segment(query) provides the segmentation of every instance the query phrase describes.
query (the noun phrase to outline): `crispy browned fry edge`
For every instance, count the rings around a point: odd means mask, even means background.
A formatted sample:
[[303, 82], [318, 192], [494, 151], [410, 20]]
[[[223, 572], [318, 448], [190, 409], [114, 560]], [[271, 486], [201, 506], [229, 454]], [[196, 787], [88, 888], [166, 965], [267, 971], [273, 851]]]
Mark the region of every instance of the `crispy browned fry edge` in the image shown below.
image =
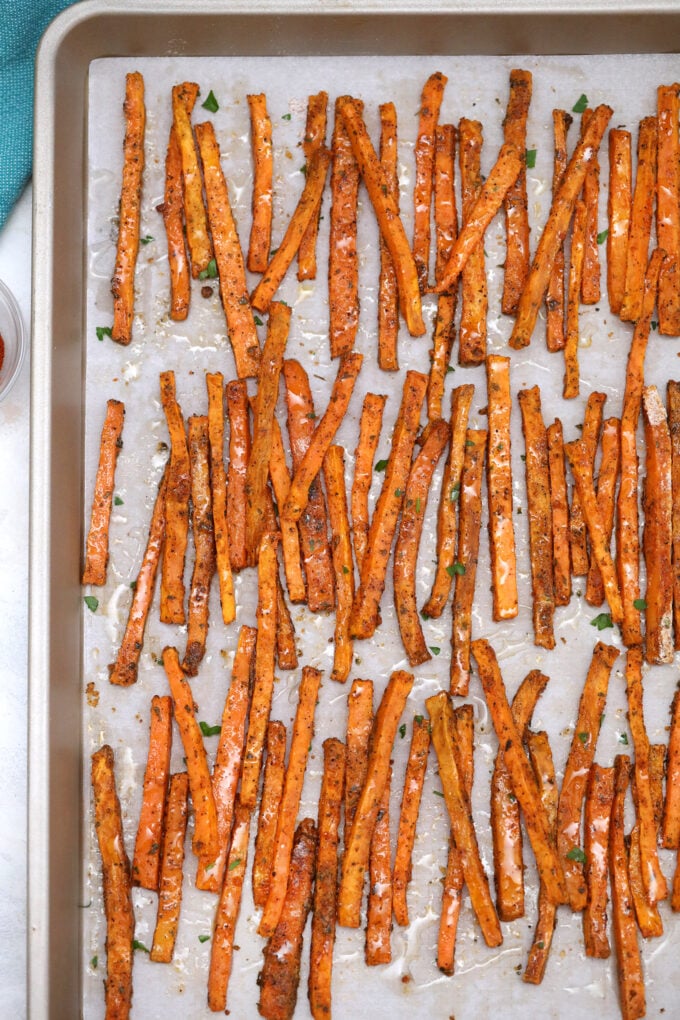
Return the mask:
[[346, 757], [344, 819], [344, 839], [346, 852], [359, 798], [365, 782], [368, 763], [368, 747], [373, 721], [373, 681], [356, 679], [352, 684], [348, 697], [347, 727], [346, 734]]
[[557, 827], [557, 845], [567, 886], [572, 911], [581, 911], [585, 906], [587, 893], [582, 864], [576, 851], [581, 848], [581, 815], [589, 770], [594, 760], [597, 740], [605, 707], [610, 675], [614, 663], [618, 657], [619, 649], [597, 641], [581, 695], [577, 720], [564, 773], [558, 808]]
[[251, 295], [250, 304], [259, 311], [267, 312], [274, 296], [297, 252], [303, 236], [309, 224], [317, 214], [319, 208], [331, 158], [330, 152], [324, 146], [319, 146], [307, 167], [304, 187], [296, 208], [290, 220], [284, 236], [266, 268], [260, 281]]
[[671, 442], [665, 408], [656, 386], [648, 386], [643, 390], [644, 430], [646, 456], [645, 463], [646, 471], [643, 493], [644, 525], [643, 542], [647, 579], [645, 595], [646, 609], [645, 657], [648, 663], [670, 663], [674, 657], [673, 622], [672, 514], [672, 487]]
[[510, 358], [490, 354], [486, 360], [488, 437], [487, 476], [490, 550], [493, 604], [493, 619], [497, 621], [514, 618], [518, 611], [515, 545], [513, 518], [511, 453], [511, 433], [510, 429], [512, 402], [510, 386]]
[[[576, 576], [586, 575], [589, 567], [586, 525], [577, 488], [573, 486], [569, 521], [572, 564], [572, 573]], [[606, 398], [605, 393], [592, 392], [587, 399], [581, 435], [588, 449], [590, 474], [593, 475], [603, 416], [603, 409]]]
[[425, 331], [422, 313], [417, 271], [396, 203], [388, 184], [386, 176], [373, 147], [361, 114], [354, 101], [348, 98], [338, 104], [338, 108], [346, 127], [359, 168], [373, 206], [380, 229], [393, 261], [397, 277], [400, 307], [410, 334], [414, 336], [422, 336]]
[[[330, 184], [331, 198], [328, 268], [329, 339], [331, 358], [340, 357], [353, 349], [359, 320], [359, 267], [357, 247], [357, 211], [359, 180], [359, 169], [340, 112], [340, 104], [351, 97], [345, 96], [336, 98], [334, 128], [331, 145], [332, 157]], [[356, 106], [359, 113], [363, 113], [363, 103], [357, 99]]]
[[607, 852], [611, 811], [614, 789], [614, 767], [604, 767], [594, 762], [589, 771], [586, 789], [584, 816], [585, 877], [587, 894], [583, 915], [583, 928], [585, 952], [587, 956], [598, 958], [608, 958], [611, 952], [607, 931], [607, 877], [608, 873]]
[[672, 558], [673, 580], [673, 602], [675, 649], [680, 648], [680, 382], [669, 380], [667, 384], [667, 409], [668, 423], [671, 445], [672, 523]]
[[111, 292], [113, 296], [113, 321], [111, 336], [113, 340], [127, 346], [131, 341], [134, 310], [134, 278], [139, 246], [142, 184], [145, 160], [144, 145], [146, 114], [144, 98], [144, 79], [138, 71], [126, 74], [126, 88], [124, 106], [125, 125], [124, 156], [119, 214], [119, 229], [114, 272], [111, 283]]
[[658, 246], [665, 251], [667, 257], [662, 268], [659, 280], [658, 309], [658, 330], [661, 335], [680, 336], [680, 179], [678, 168], [680, 157], [680, 146], [678, 122], [680, 103], [678, 92], [680, 86], [675, 83], [669, 86], [659, 86], [657, 92], [657, 125], [656, 236]]
[[[525, 982], [539, 985], [543, 979], [556, 923], [557, 907], [546, 897], [544, 888], [540, 886], [538, 897], [538, 914], [534, 931], [534, 936], [522, 977]], [[527, 733], [527, 748], [534, 773], [541, 792], [541, 796], [551, 826], [554, 832], [558, 793], [552, 753], [547, 734], [543, 731]]]
[[384, 589], [389, 556], [411, 464], [411, 458], [427, 384], [427, 377], [419, 372], [408, 371], [405, 378], [401, 405], [393, 433], [391, 450], [382, 487], [371, 522], [366, 550], [361, 567], [360, 584], [356, 594], [350, 621], [350, 635], [356, 638], [372, 637], [378, 622], [380, 600]]
[[324, 458], [324, 475], [326, 486], [336, 593], [336, 608], [333, 666], [330, 679], [343, 683], [347, 680], [352, 664], [353, 644], [349, 634], [349, 618], [354, 597], [354, 569], [345, 484], [344, 461], [344, 451], [341, 446], [331, 445]]
[[616, 950], [620, 1004], [623, 1020], [636, 1020], [646, 1014], [645, 993], [634, 914], [628, 878], [624, 832], [624, 810], [625, 796], [629, 781], [630, 761], [628, 755], [617, 755], [615, 761], [614, 794], [609, 834], [609, 863], [612, 903], [612, 926]]
[[277, 620], [277, 600], [276, 587], [278, 574], [277, 551], [277, 535], [265, 531], [260, 544], [258, 566], [258, 598], [257, 613], [258, 633], [255, 657], [255, 671], [246, 744], [243, 761], [239, 800], [252, 810], [256, 803], [261, 763], [269, 718], [273, 691]]
[[[600, 164], [597, 153], [594, 154], [589, 163], [583, 186], [582, 198], [586, 208], [586, 220], [584, 228], [584, 257], [581, 284], [581, 299], [584, 304], [596, 304], [600, 299], [600, 269], [598, 243], [598, 215]], [[585, 130], [592, 116], [592, 111], [588, 109], [583, 111], [581, 125], [581, 135]]]
[[350, 352], [342, 356], [326, 410], [314, 430], [309, 444], [303, 456], [296, 465], [287, 500], [282, 510], [283, 516], [295, 520], [299, 520], [310, 498], [310, 489], [314, 480], [320, 473], [325, 455], [346, 413], [363, 360], [363, 355], [357, 352]]
[[534, 644], [550, 649], [554, 647], [553, 617], [555, 608], [552, 555], [552, 510], [550, 500], [550, 486], [547, 435], [542, 416], [540, 390], [537, 386], [527, 390], [520, 390], [518, 394], [526, 452], [526, 478], [532, 584]]
[[419, 618], [416, 597], [416, 579], [418, 552], [433, 473], [448, 442], [449, 436], [448, 423], [440, 420], [428, 424], [421, 437], [422, 447], [412, 464], [405, 491], [401, 518], [394, 551], [393, 570], [394, 600], [401, 637], [410, 665], [414, 666], [429, 660], [431, 656], [426, 644]]
[[369, 886], [367, 908], [367, 919], [365, 937], [365, 962], [368, 967], [391, 962], [392, 905], [393, 893], [391, 863], [390, 822], [389, 806], [392, 771], [390, 767], [379, 806], [370, 845], [369, 860]]
[[203, 184], [200, 172], [198, 156], [190, 119], [190, 113], [193, 108], [197, 94], [197, 87], [195, 83], [185, 82], [172, 88], [172, 99], [173, 121], [180, 150], [182, 166], [182, 179], [184, 198], [184, 211], [187, 241], [190, 257], [192, 277], [196, 278], [206, 270], [213, 254], [211, 241], [208, 231], [208, 219], [203, 197]]
[[[335, 602], [334, 579], [330, 546], [328, 541], [326, 508], [320, 475], [310, 485], [308, 503], [298, 523], [303, 562], [307, 585], [307, 602], [311, 613], [331, 611]], [[298, 361], [289, 359], [284, 362], [283, 371], [286, 389], [287, 421], [294, 473], [304, 457], [312, 438], [316, 416], [307, 373]]]
[[106, 948], [107, 958], [105, 986], [106, 1008], [107, 1017], [123, 1020], [129, 1016], [132, 997], [133, 942], [135, 923], [132, 901], [132, 891], [129, 860], [125, 848], [120, 805], [115, 785], [113, 750], [109, 745], [104, 745], [91, 755], [91, 781], [94, 798], [94, 822], [102, 863], [104, 906], [106, 921]]
[[[395, 267], [383, 236], [379, 235], [380, 269], [378, 299], [378, 364], [381, 369], [387, 371], [397, 371], [399, 367], [397, 345], [399, 324], [398, 285]], [[389, 102], [379, 106], [381, 128], [379, 156], [386, 184], [399, 212], [399, 193], [397, 171], [397, 113], [393, 103]]]
[[[520, 173], [508, 192], [503, 203], [506, 227], [506, 250], [503, 291], [501, 308], [504, 314], [514, 315], [529, 269], [529, 234], [528, 205], [526, 185], [526, 161], [523, 157]], [[522, 155], [526, 152], [526, 130], [528, 113], [532, 95], [532, 73], [526, 70], [514, 69], [510, 71], [508, 104], [503, 124], [505, 142], [513, 144]]]
[[[524, 915], [524, 870], [522, 850], [522, 836], [519, 806], [512, 789], [512, 783], [504, 758], [503, 750], [499, 748], [496, 755], [491, 781], [490, 798], [490, 821], [493, 849], [497, 912], [502, 921], [513, 921]], [[511, 709], [518, 733], [523, 734], [529, 724], [536, 704], [550, 678], [538, 670], [531, 670], [521, 683], [513, 699]]]
[[153, 597], [155, 581], [163, 543], [165, 538], [165, 503], [168, 472], [166, 468], [162, 477], [151, 518], [147, 543], [138, 574], [133, 586], [133, 594], [125, 630], [116, 658], [115, 662], [109, 665], [110, 683], [122, 685], [129, 685], [136, 682], [138, 673], [138, 666], [143, 646], [144, 632]]
[[100, 439], [99, 461], [95, 481], [90, 523], [86, 544], [85, 562], [82, 577], [82, 584], [104, 585], [106, 581], [106, 573], [109, 555], [109, 529], [111, 510], [114, 492], [115, 470], [118, 453], [122, 446], [121, 436], [124, 422], [125, 405], [120, 401], [109, 398]]
[[[565, 341], [564, 328], [564, 318], [565, 254], [562, 242], [555, 253], [546, 291], [546, 345], [549, 352], [563, 349]], [[559, 191], [567, 164], [567, 134], [573, 119], [570, 113], [560, 109], [554, 109], [552, 113], [554, 140], [554, 164], [552, 184], [553, 201]]]
[[[167, 242], [167, 250], [170, 284], [170, 318], [174, 321], [183, 321], [187, 317], [190, 301], [190, 269], [187, 256], [184, 222], [184, 202], [183, 198], [181, 154], [174, 123], [170, 130], [165, 165], [165, 186], [163, 203], [156, 208], [163, 216]], [[194, 85], [197, 95], [198, 87]]]
[[613, 622], [621, 625], [623, 617], [622, 602], [615, 568], [610, 552], [607, 532], [596, 496], [592, 479], [592, 460], [586, 445], [582, 439], [565, 444], [565, 452], [569, 460], [585, 518], [592, 553], [602, 577], [605, 594]]
[[191, 502], [195, 557], [188, 602], [187, 625], [187, 643], [182, 668], [188, 676], [196, 676], [204, 654], [209, 622], [209, 603], [210, 589], [216, 566], [215, 542], [210, 483], [210, 455], [207, 416], [191, 416], [188, 420], [189, 446], [191, 467]]
[[230, 529], [230, 559], [232, 570], [239, 571], [249, 565], [246, 538], [246, 510], [245, 481], [251, 446], [247, 385], [244, 380], [232, 380], [226, 384], [225, 393], [230, 428], [229, 443], [229, 457], [227, 473], [227, 513]]
[[[608, 418], [603, 425], [601, 441], [602, 453], [597, 486], [597, 499], [605, 530], [605, 539], [610, 543], [614, 524], [616, 489], [620, 464], [620, 421], [616, 418]], [[589, 604], [599, 606], [604, 601], [604, 589], [600, 572], [594, 557], [590, 561], [587, 578], [585, 597]]]
[[170, 760], [172, 744], [172, 697], [154, 695], [151, 700], [150, 712], [149, 744], [143, 783], [142, 799], [132, 864], [132, 883], [148, 890], [158, 891], [161, 853], [161, 841], [170, 769]]
[[173, 957], [181, 908], [185, 838], [188, 819], [188, 803], [189, 785], [187, 773], [177, 773], [170, 777], [164, 828], [162, 840], [162, 858], [160, 874], [157, 917], [149, 959], [155, 962], [170, 963]]
[[246, 268], [253, 273], [263, 273], [268, 265], [271, 236], [273, 199], [273, 172], [272, 127], [267, 110], [265, 93], [247, 95], [250, 118], [253, 165], [252, 206], [252, 217]]
[[554, 593], [555, 605], [568, 605], [571, 597], [571, 554], [569, 538], [569, 514], [562, 424], [559, 419], [555, 419], [554, 423], [547, 428], [548, 457], [552, 514], [553, 560]]
[[357, 567], [360, 572], [367, 543], [369, 528], [369, 517], [368, 498], [373, 475], [374, 459], [381, 432], [384, 409], [387, 397], [379, 394], [367, 393], [364, 399], [360, 421], [358, 442], [354, 455], [354, 471], [350, 499], [350, 505], [354, 551]]
[[[303, 149], [306, 165], [311, 162], [317, 149], [325, 144], [328, 96], [326, 92], [322, 91], [316, 94], [309, 96], [308, 101], [305, 133], [303, 141]], [[317, 213], [311, 220], [301, 240], [298, 252], [298, 270], [297, 277], [299, 281], [316, 278], [316, 248], [319, 220], [320, 205]]]
[[647, 265], [655, 192], [657, 164], [657, 117], [647, 117], [640, 121], [637, 148], [637, 166], [629, 228], [624, 295], [620, 315], [623, 320], [637, 322], [642, 313], [643, 293], [643, 279]]
[[513, 791], [523, 812], [525, 825], [536, 859], [537, 868], [549, 900], [558, 905], [567, 901], [567, 889], [560, 861], [551, 832], [549, 822], [540, 797], [539, 789], [525, 753], [507, 700], [503, 679], [492, 647], [485, 639], [478, 639], [471, 643], [472, 654], [477, 663], [480, 678], [499, 743], [503, 749], [506, 764], [511, 778]]
[[463, 468], [468, 421], [474, 390], [473, 384], [464, 384], [451, 392], [451, 433], [448, 456], [444, 471], [439, 501], [437, 525], [437, 561], [434, 581], [430, 596], [423, 609], [425, 616], [436, 618], [440, 616], [447, 602], [455, 573], [454, 566], [457, 531], [456, 524], [456, 507], [459, 503], [461, 478]]
[[208, 1007], [212, 1012], [226, 1011], [228, 985], [231, 972], [235, 930], [239, 914], [243, 885], [246, 872], [251, 812], [240, 804], [236, 804], [233, 829], [228, 859], [213, 928], [208, 983]]
[[314, 822], [307, 818], [301, 821], [296, 830], [291, 856], [290, 873], [280, 920], [264, 950], [264, 963], [257, 980], [260, 988], [258, 1011], [268, 1020], [291, 1020], [294, 1014], [299, 983], [303, 933], [312, 903], [312, 888], [316, 863], [317, 835]]
[[222, 715], [220, 736], [213, 769], [212, 786], [216, 809], [219, 843], [219, 851], [214, 861], [200, 859], [195, 882], [197, 888], [219, 893], [222, 887], [236, 801], [236, 792], [241, 771], [254, 662], [257, 632], [253, 627], [241, 626], [233, 664], [231, 680]]
[[308, 995], [311, 1013], [315, 1020], [322, 1020], [331, 1016], [331, 986], [336, 919], [338, 856], [338, 835], [343, 797], [345, 770], [345, 746], [335, 738], [327, 738], [323, 743], [324, 759], [324, 769], [318, 809], [318, 843], [310, 949], [310, 964], [308, 986]]
[[616, 564], [623, 604], [622, 638], [626, 646], [641, 643], [640, 610], [633, 604], [640, 598], [639, 566], [638, 501], [638, 463], [636, 439], [644, 382], [644, 360], [656, 298], [658, 276], [663, 254], [657, 248], [650, 259], [645, 276], [642, 312], [636, 323], [627, 363], [620, 436], [621, 450], [620, 482], [616, 515]]
[[629, 225], [631, 212], [632, 189], [631, 136], [629, 131], [613, 127], [609, 132], [608, 228], [607, 241], [607, 283], [610, 308], [614, 314], [619, 314], [624, 297]]
[[666, 776], [666, 745], [662, 743], [650, 744], [649, 753], [649, 779], [654, 818], [657, 831], [658, 845], [662, 847], [661, 826], [664, 808], [664, 794], [663, 789]]
[[562, 397], [569, 399], [579, 396], [580, 386], [578, 352], [580, 335], [579, 330], [579, 307], [581, 286], [583, 275], [585, 248], [585, 231], [587, 219], [587, 207], [582, 200], [578, 199], [575, 204], [575, 210], [573, 220], [567, 293], [566, 326], [564, 352], [565, 371]]
[[271, 720], [267, 725], [266, 744], [267, 752], [262, 793], [260, 803], [252, 873], [252, 884], [253, 900], [256, 906], [263, 907], [268, 897], [277, 821], [285, 772], [286, 732], [284, 724], [276, 720]]
[[[436, 260], [435, 279], [439, 281], [447, 262], [458, 232], [455, 186], [455, 163], [456, 133], [453, 124], [437, 126], [435, 137], [434, 168], [434, 209], [436, 240]], [[428, 419], [432, 421], [442, 417], [442, 400], [452, 349], [455, 332], [455, 317], [458, 287], [451, 293], [438, 296], [427, 399], [428, 403]]]
[[[379, 704], [372, 731], [365, 779], [357, 803], [349, 834], [346, 839], [338, 897], [338, 921], [342, 926], [359, 927], [364, 878], [369, 859], [370, 843], [390, 766], [390, 757], [398, 724], [407, 698], [413, 686], [413, 675], [399, 670], [392, 673]], [[348, 786], [351, 777], [348, 772]]]
[[295, 825], [305, 774], [307, 759], [311, 746], [314, 730], [314, 716], [322, 672], [306, 665], [302, 671], [298, 704], [294, 721], [290, 748], [279, 811], [269, 892], [257, 932], [265, 938], [273, 935], [280, 918], [285, 898], [293, 844]]
[[414, 715], [411, 742], [404, 780], [392, 878], [393, 886], [392, 903], [395, 920], [400, 925], [405, 926], [409, 924], [407, 900], [407, 889], [411, 879], [412, 863], [412, 854], [415, 841], [417, 820], [427, 765], [430, 742], [429, 722], [421, 715]]
[[236, 611], [230, 557], [230, 529], [228, 523], [227, 510], [226, 473], [224, 465], [224, 386], [222, 373], [206, 373], [206, 382], [208, 398], [208, 430], [210, 453], [210, 483], [215, 545], [216, 567], [218, 577], [223, 623], [228, 624], [234, 620]]
[[509, 341], [512, 348], [519, 349], [529, 344], [540, 306], [544, 298], [552, 270], [555, 256], [564, 241], [572, 215], [575, 203], [581, 191], [591, 158], [598, 150], [605, 130], [613, 112], [609, 106], [601, 105], [595, 109], [587, 128], [577, 144], [568, 164], [558, 191], [553, 200], [549, 216], [538, 244], [531, 266], [530, 272], [519, 302], [515, 324]]
[[676, 690], [673, 699], [670, 711], [671, 716], [666, 773], [666, 797], [664, 805], [662, 836], [662, 845], [667, 849], [678, 849], [680, 845], [680, 691]]
[[189, 503], [191, 486], [189, 454], [182, 412], [175, 395], [175, 376], [173, 371], [167, 371], [160, 374], [160, 388], [161, 400], [166, 418], [171, 445], [167, 476], [165, 507], [165, 538], [162, 549], [161, 592], [160, 619], [165, 623], [185, 623], [184, 599], [185, 591], [183, 576], [189, 526]]
[[481, 492], [487, 443], [487, 432], [480, 430], [468, 430], [463, 471], [461, 477], [461, 495], [459, 503], [459, 524], [457, 548], [457, 560], [454, 564], [455, 584], [452, 612], [452, 624], [450, 678], [450, 694], [466, 696], [468, 692], [470, 671], [470, 644], [472, 629], [472, 608], [474, 596], [482, 512]]
[[439, 114], [444, 92], [448, 79], [442, 72], [437, 71], [429, 76], [423, 87], [419, 112], [418, 132], [414, 152], [415, 169], [414, 174], [413, 225], [413, 241], [412, 250], [421, 292], [426, 291], [429, 275], [431, 207], [432, 203], [435, 135]]
[[463, 870], [473, 908], [487, 945], [496, 946], [502, 943], [502, 935], [500, 926], [490, 893], [488, 881], [479, 853], [466, 785], [454, 740], [455, 725], [452, 708], [448, 694], [442, 691], [426, 700], [426, 707], [430, 718], [432, 741], [438, 760], [440, 777], [454, 840], [461, 857]]
[[[477, 244], [462, 273], [461, 304], [458, 362], [462, 365], [478, 364], [482, 362], [486, 353], [487, 317], [488, 297], [483, 244]], [[460, 175], [461, 203], [461, 230], [482, 187], [481, 172], [482, 125], [477, 121], [461, 118], [458, 126], [459, 146], [458, 151]], [[439, 283], [445, 270], [440, 274]]]
[[[293, 603], [305, 602], [306, 598], [306, 587], [301, 565], [300, 538], [297, 523], [280, 516], [278, 521], [281, 538], [281, 544], [288, 596]], [[278, 421], [274, 417], [272, 421], [271, 448], [269, 471], [273, 492], [279, 507], [283, 506], [288, 495], [291, 479], [287, 464], [281, 431]]]

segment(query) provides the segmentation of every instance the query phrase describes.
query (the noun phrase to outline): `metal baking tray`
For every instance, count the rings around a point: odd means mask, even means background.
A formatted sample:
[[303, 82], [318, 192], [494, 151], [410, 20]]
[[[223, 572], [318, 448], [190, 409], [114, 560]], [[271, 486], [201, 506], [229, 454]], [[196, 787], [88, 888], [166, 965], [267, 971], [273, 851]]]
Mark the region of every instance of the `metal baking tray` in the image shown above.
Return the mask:
[[[106, 57], [313, 56], [424, 56], [429, 74], [437, 57], [460, 55], [587, 53], [674, 53], [680, 22], [675, 2], [592, 8], [574, 4], [539, 11], [533, 4], [489, 4], [473, 13], [466, 3], [352, 4], [342, 7], [311, 3], [260, 3], [255, 14], [247, 5], [169, 0], [162, 3], [106, 3], [88, 0], [63, 13], [49, 29], [40, 47], [36, 75], [31, 464], [29, 848], [29, 1013], [32, 1018], [71, 1017], [81, 1014], [83, 989], [82, 817], [83, 759], [83, 640], [78, 565], [81, 557], [85, 418], [86, 210], [88, 71], [93, 60]], [[552, 1016], [567, 1015], [556, 1002]]]

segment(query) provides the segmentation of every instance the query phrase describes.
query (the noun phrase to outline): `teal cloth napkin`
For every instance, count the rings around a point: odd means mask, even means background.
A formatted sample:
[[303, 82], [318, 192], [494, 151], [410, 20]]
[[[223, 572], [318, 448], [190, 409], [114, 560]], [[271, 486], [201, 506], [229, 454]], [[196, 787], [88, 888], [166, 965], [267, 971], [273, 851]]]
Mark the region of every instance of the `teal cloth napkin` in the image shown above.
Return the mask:
[[3, 112], [0, 118], [0, 229], [31, 175], [33, 123], [34, 59], [38, 41], [52, 19], [74, 0], [0, 0], [0, 94], [3, 98]]

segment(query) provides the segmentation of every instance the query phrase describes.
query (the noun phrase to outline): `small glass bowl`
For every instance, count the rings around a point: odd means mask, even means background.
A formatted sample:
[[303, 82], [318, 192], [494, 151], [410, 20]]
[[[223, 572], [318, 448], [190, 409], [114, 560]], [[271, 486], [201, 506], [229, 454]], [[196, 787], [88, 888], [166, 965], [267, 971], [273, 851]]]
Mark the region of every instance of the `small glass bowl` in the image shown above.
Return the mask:
[[14, 296], [7, 286], [0, 279], [0, 334], [4, 347], [4, 354], [0, 368], [0, 400], [4, 399], [14, 384], [20, 372], [26, 351], [27, 343], [27, 338], [22, 316], [19, 306]]

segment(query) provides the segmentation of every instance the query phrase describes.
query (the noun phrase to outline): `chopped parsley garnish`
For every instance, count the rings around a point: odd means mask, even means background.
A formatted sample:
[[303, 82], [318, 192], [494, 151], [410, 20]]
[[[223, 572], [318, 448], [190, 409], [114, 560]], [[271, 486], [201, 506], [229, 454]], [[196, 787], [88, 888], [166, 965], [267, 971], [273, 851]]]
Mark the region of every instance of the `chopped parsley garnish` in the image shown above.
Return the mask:
[[263, 321], [258, 317], [260, 316], [255, 315], [254, 317], [254, 321], [256, 325], [261, 326], [263, 325]]
[[572, 108], [572, 112], [577, 113], [583, 113], [587, 109], [589, 101], [586, 95], [582, 93], [577, 101]]
[[647, 602], [644, 598], [634, 599], [633, 604], [634, 608], [638, 610], [638, 611], [642, 611], [647, 609]]
[[148, 954], [149, 950], [143, 943], [135, 939], [133, 942], [133, 950], [140, 950]]
[[290, 121], [292, 117], [291, 112], [284, 114], [281, 119], [288, 121]]
[[146, 245], [153, 241], [154, 237], [150, 235], [146, 235], [146, 236], [140, 238], [140, 242], [142, 245]]
[[241, 859], [239, 858], [235, 858], [234, 860], [229, 863], [228, 870], [231, 871], [233, 870], [241, 864]]
[[583, 850], [579, 847], [573, 847], [566, 855], [567, 859], [583, 864], [587, 863], [586, 862], [586, 856]]
[[200, 943], [204, 943], [210, 940], [210, 935], [206, 934], [203, 934], [198, 936], [198, 940]]
[[120, 496], [116, 495], [115, 494], [113, 502], [115, 506], [120, 506], [124, 505], [124, 502]]
[[217, 725], [211, 726], [204, 721], [200, 721], [199, 724], [202, 734], [205, 737], [217, 735], [221, 734], [221, 725]]
[[599, 631], [614, 627], [610, 613], [601, 613], [590, 621], [592, 626], [596, 627]]
[[428, 646], [430, 647], [430, 651], [436, 656], [440, 654], [441, 648], [437, 646]]
[[597, 234], [597, 245], [603, 244], [608, 236], [609, 230], [608, 228]]
[[90, 611], [94, 613], [97, 609], [99, 605], [99, 601], [96, 597], [91, 595], [86, 595], [88, 596], [84, 596], [84, 601], [87, 607]]
[[405, 736], [406, 732], [406, 724], [401, 724], [399, 728], [399, 733], [402, 740]]
[[419, 725], [420, 725], [424, 722], [424, 718], [421, 714], [416, 714], [414, 717], [414, 722]]
[[450, 492], [450, 501], [455, 502], [458, 500], [460, 492], [460, 483], [455, 483]]
[[464, 575], [466, 571], [465, 567], [461, 562], [455, 561], [454, 563], [446, 568], [447, 573], [452, 577], [456, 575]]
[[98, 956], [96, 955], [91, 958], [90, 965], [93, 969], [97, 969], [98, 965]]
[[587, 744], [589, 739], [589, 734], [586, 732], [579, 732], [578, 737], [582, 744]]
[[629, 743], [627, 734], [624, 732], [618, 734], [618, 742], [624, 745], [628, 745]]
[[202, 107], [212, 113], [216, 113], [219, 108], [218, 100], [217, 101], [213, 91], [211, 89], [205, 101], [203, 102]]
[[525, 160], [527, 168], [531, 169], [535, 167], [536, 161], [536, 157], [537, 149], [526, 149], [525, 152]]
[[96, 326], [96, 331], [97, 339], [102, 342], [105, 336], [112, 337], [112, 327]]
[[206, 268], [199, 273], [199, 278], [200, 280], [216, 278], [218, 276], [217, 265], [215, 258], [212, 258], [209, 262]]
[[378, 460], [375, 465], [375, 471], [383, 471], [386, 469], [388, 462], [387, 460]]
[[438, 790], [433, 790], [434, 795], [438, 796], [443, 798], [444, 796], [443, 792], [442, 792]]

